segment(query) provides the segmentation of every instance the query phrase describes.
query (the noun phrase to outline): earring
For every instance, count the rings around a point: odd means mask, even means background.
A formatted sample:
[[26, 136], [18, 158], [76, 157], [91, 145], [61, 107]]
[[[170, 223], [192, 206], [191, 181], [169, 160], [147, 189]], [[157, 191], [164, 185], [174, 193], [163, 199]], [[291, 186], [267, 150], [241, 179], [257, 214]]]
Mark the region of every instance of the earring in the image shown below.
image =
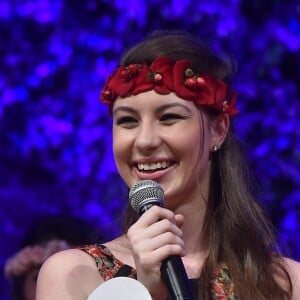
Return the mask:
[[211, 150], [213, 152], [215, 152], [219, 150], [220, 146], [216, 144], [214, 145], [213, 146]]

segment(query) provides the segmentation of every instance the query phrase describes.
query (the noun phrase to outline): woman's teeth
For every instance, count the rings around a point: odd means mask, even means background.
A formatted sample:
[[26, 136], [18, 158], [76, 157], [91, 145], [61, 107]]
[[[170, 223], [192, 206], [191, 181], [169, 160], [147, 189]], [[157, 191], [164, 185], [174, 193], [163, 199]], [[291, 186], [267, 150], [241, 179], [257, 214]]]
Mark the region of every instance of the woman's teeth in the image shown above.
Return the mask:
[[149, 164], [141, 163], [138, 164], [138, 170], [141, 171], [154, 171], [162, 169], [164, 169], [170, 166], [170, 163], [168, 162], [159, 162], [157, 163], [153, 163]]

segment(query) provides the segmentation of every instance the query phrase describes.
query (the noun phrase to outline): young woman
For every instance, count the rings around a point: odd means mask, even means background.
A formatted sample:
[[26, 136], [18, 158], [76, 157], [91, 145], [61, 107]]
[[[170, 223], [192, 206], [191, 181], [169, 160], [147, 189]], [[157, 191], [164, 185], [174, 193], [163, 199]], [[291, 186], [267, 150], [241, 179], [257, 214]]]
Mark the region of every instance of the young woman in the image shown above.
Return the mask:
[[39, 276], [37, 294], [37, 300], [59, 299], [86, 299], [95, 288], [106, 280], [119, 275], [137, 278], [149, 291], [153, 300], [167, 299], [168, 293], [160, 275], [161, 262], [173, 254], [181, 256], [189, 279], [192, 279], [197, 299], [283, 300], [299, 298], [300, 264], [282, 257], [277, 253], [271, 228], [262, 211], [251, 195], [247, 170], [230, 121], [237, 112], [235, 102], [236, 94], [230, 91], [229, 82], [233, 69], [229, 62], [220, 58], [194, 37], [184, 34], [165, 32], [153, 36], [131, 49], [123, 56], [120, 67], [109, 77], [101, 95], [102, 101], [108, 104], [113, 118], [113, 150], [119, 173], [129, 187], [141, 180], [150, 179], [155, 181], [163, 188], [165, 196], [164, 207], [154, 206], [138, 218], [132, 209], [128, 208], [124, 235], [103, 245], [87, 246], [79, 250], [69, 250], [52, 256], [43, 266]]

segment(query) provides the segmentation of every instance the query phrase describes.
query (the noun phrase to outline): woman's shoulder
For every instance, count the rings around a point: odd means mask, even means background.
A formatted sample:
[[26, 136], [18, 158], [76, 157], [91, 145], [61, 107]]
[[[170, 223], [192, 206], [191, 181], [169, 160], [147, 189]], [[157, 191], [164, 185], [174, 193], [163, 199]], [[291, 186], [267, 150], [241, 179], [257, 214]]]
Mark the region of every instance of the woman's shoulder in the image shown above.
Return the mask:
[[296, 275], [300, 276], [300, 262], [297, 261], [290, 258], [285, 258], [287, 257], [283, 258], [284, 261], [292, 273], [294, 273], [294, 275]]
[[288, 258], [283, 258], [284, 261], [286, 266], [287, 266], [287, 270], [291, 278], [293, 289], [293, 295], [292, 299], [295, 300], [299, 299], [300, 291], [300, 262], [298, 262], [292, 259]]
[[100, 276], [93, 260], [89, 255], [78, 249], [69, 249], [64, 251], [56, 253], [48, 258], [42, 266], [38, 276], [37, 297], [38, 300], [59, 299], [86, 299], [89, 294], [100, 284], [104, 281]]
[[70, 249], [58, 252], [48, 258], [43, 265], [40, 271], [44, 271], [44, 269], [54, 270], [58, 267], [61, 271], [60, 273], [64, 274], [67, 271], [75, 269], [81, 266], [90, 267], [94, 266], [93, 261], [88, 255], [79, 249], [75, 248], [76, 249]]

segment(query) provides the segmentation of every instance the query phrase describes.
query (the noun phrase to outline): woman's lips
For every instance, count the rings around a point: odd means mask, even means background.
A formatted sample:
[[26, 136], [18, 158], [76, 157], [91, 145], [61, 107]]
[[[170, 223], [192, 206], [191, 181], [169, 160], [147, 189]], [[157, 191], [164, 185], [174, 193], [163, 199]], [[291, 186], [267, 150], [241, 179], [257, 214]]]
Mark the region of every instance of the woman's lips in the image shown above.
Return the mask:
[[[145, 171], [144, 168], [139, 168], [137, 164], [133, 167], [135, 172], [137, 176], [140, 180], [157, 180], [162, 177], [166, 175], [173, 170], [175, 166], [175, 162], [168, 162], [165, 168], [155, 168], [154, 165], [152, 169], [149, 169], [147, 166]], [[149, 165], [151, 164], [146, 164]]]

